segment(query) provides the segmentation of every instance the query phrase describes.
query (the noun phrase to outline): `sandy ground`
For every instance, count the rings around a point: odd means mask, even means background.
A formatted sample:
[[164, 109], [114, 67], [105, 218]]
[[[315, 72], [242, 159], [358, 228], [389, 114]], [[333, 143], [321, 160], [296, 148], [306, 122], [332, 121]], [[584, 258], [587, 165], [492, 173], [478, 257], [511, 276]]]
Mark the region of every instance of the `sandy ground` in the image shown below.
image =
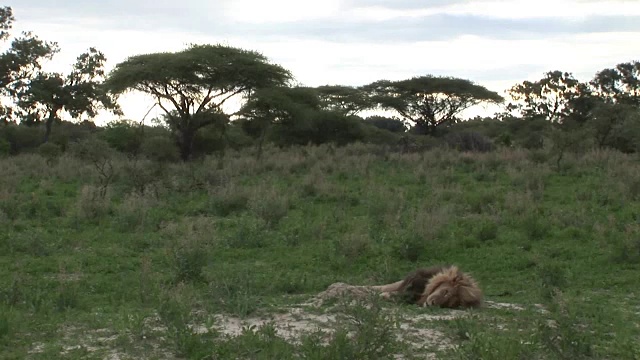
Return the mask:
[[[192, 330], [197, 333], [213, 331], [232, 337], [240, 335], [247, 328], [258, 328], [268, 324], [272, 325], [279, 336], [293, 343], [298, 342], [304, 334], [321, 332], [326, 334], [328, 339], [340, 323], [340, 313], [330, 306], [323, 306], [329, 303], [343, 300], [352, 301], [377, 295], [365, 287], [348, 285], [343, 283], [334, 283], [324, 291], [301, 304], [281, 308], [277, 313], [241, 319], [233, 316], [218, 314], [212, 315], [212, 325], [192, 324]], [[413, 313], [407, 317], [396, 310], [384, 308], [384, 311], [394, 312], [396, 339], [410, 345], [426, 359], [436, 359], [436, 350], [446, 350], [454, 347], [450, 339], [432, 323], [436, 321], [448, 321], [467, 316], [468, 312], [463, 310], [451, 310], [437, 313]], [[115, 360], [132, 358], [112, 350], [118, 337], [113, 330], [73, 331], [67, 328], [64, 344], [61, 348], [61, 355], [67, 354], [75, 349], [82, 348], [85, 352], [93, 353], [99, 350], [102, 354], [106, 352], [105, 359]], [[520, 305], [485, 301], [485, 308], [524, 310]], [[44, 344], [34, 343], [31, 350], [32, 354], [43, 352]], [[153, 326], [151, 330], [161, 334], [167, 332], [164, 326]], [[166, 354], [168, 360], [176, 357], [170, 354]], [[159, 317], [151, 322], [159, 325]]]

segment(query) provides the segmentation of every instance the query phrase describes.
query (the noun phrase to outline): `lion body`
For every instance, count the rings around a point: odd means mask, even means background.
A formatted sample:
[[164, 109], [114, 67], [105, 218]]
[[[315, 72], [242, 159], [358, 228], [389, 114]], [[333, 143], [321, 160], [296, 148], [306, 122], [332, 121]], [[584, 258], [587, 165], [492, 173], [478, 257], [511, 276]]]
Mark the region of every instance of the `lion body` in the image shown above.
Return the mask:
[[370, 287], [373, 289], [380, 291], [384, 297], [389, 297], [395, 294], [401, 294], [408, 302], [416, 304], [420, 306], [437, 306], [447, 308], [459, 308], [478, 307], [482, 305], [483, 294], [476, 281], [469, 275], [459, 270], [457, 266], [447, 265], [445, 266], [434, 266], [427, 268], [418, 269], [408, 274], [403, 280], [390, 284]]

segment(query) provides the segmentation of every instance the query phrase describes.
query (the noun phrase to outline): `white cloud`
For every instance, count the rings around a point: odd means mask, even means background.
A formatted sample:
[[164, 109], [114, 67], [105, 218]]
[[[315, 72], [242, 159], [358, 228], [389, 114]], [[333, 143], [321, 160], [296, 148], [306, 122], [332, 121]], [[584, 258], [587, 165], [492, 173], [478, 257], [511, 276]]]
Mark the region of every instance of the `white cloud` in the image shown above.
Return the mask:
[[[102, 18], [81, 17], [62, 23], [55, 21], [17, 21], [15, 31], [31, 30], [42, 38], [59, 42], [63, 51], [47, 66], [49, 70], [67, 72], [77, 56], [92, 45], [104, 52], [108, 59], [108, 70], [129, 56], [144, 53], [181, 50], [189, 43], [226, 43], [230, 45], [260, 51], [273, 61], [292, 71], [298, 80], [309, 86], [328, 84], [361, 85], [381, 79], [397, 80], [425, 74], [458, 76], [472, 80], [500, 93], [518, 82], [539, 79], [544, 71], [559, 70], [573, 72], [580, 80], [589, 80], [595, 72], [618, 63], [637, 59], [639, 32], [568, 34], [525, 39], [494, 39], [471, 35], [466, 35], [444, 40], [411, 41], [399, 38], [392, 42], [358, 42], [342, 43], [329, 39], [310, 39], [295, 33], [279, 33], [265, 40], [254, 37], [249, 33], [242, 34], [242, 28], [234, 33], [243, 35], [208, 34], [184, 30], [161, 29], [153, 30], [126, 30], [108, 27]], [[477, 2], [427, 9], [433, 11], [456, 13], [483, 14], [508, 18], [520, 16], [558, 16], [569, 13], [585, 16], [592, 13], [611, 14], [623, 11], [629, 14], [640, 14], [640, 2], [610, 2], [604, 7], [604, 2], [554, 1], [554, 7], [548, 7], [552, 2], [545, 0], [533, 6], [528, 2]], [[269, 21], [275, 23], [334, 17], [346, 9], [336, 0], [325, 2], [305, 2], [289, 0], [256, 3], [248, 0], [228, 3], [227, 14], [235, 14], [237, 21]], [[128, 119], [141, 120], [153, 102], [150, 98], [137, 95], [125, 95], [120, 102]], [[111, 119], [112, 115], [101, 115], [99, 123]], [[139, 14], [131, 20], [143, 21], [145, 17]], [[520, 4], [524, 7], [517, 10], [514, 4]], [[159, 115], [155, 109], [150, 116]], [[364, 11], [361, 16], [372, 16]], [[571, 4], [572, 11], [564, 9]], [[391, 16], [400, 13], [391, 11]]]
[[242, 0], [235, 0], [228, 3], [225, 7], [225, 15], [238, 22], [259, 24], [268, 23], [280, 23], [322, 19], [339, 15], [341, 9], [341, 1], [337, 0], [308, 1], [290, 0], [272, 0], [268, 1]]
[[506, 19], [514, 20], [519, 19], [544, 18], [562, 18], [578, 20], [591, 16], [640, 16], [640, 2], [634, 1], [590, 1], [568, 0], [504, 0], [502, 1], [478, 1], [459, 3], [444, 6], [407, 9], [398, 9], [382, 6], [366, 6], [355, 8], [349, 12], [349, 16], [359, 20], [382, 21], [400, 18], [419, 18], [438, 14], [480, 16], [491, 18]]

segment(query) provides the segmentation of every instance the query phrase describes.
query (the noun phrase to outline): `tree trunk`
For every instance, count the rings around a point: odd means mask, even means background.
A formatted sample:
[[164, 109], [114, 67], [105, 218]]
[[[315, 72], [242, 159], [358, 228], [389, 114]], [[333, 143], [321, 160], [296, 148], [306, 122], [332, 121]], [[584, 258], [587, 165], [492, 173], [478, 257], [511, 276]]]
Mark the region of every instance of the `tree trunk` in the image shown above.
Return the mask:
[[195, 135], [195, 131], [190, 129], [186, 129], [180, 132], [180, 139], [179, 143], [180, 151], [181, 158], [184, 162], [189, 161], [192, 155], [193, 147], [193, 142]]
[[266, 135], [266, 129], [263, 129], [260, 135], [258, 146], [256, 159], [259, 161], [261, 159], [262, 153], [263, 145]]
[[49, 115], [45, 123], [45, 133], [43, 143], [48, 143], [51, 132], [53, 122], [55, 121], [57, 117], [57, 113], [61, 110], [61, 107], [54, 107], [49, 113]]

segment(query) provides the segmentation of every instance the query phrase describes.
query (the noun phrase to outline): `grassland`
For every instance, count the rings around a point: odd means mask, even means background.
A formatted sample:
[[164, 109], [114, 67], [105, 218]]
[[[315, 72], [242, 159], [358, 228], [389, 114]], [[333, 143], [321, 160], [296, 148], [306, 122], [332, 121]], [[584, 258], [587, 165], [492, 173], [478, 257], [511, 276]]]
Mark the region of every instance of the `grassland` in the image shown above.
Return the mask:
[[[0, 359], [174, 359], [311, 359], [394, 358], [491, 359], [640, 359], [640, 167], [638, 157], [594, 150], [581, 156], [565, 154], [559, 164], [550, 151], [500, 150], [485, 155], [436, 150], [420, 153], [401, 154], [359, 144], [345, 147], [302, 147], [283, 150], [268, 148], [258, 162], [250, 152], [228, 152], [223, 159], [212, 157], [186, 164], [162, 164], [110, 154], [101, 156], [46, 158], [33, 154], [0, 159]], [[453, 262], [476, 277], [491, 302], [511, 304], [472, 311], [445, 311], [377, 301], [350, 303], [338, 300], [316, 307], [304, 304], [332, 283], [373, 284], [395, 281], [417, 266]], [[336, 320], [325, 327], [299, 335], [296, 342], [283, 335], [281, 322], [328, 318]], [[224, 327], [244, 321], [249, 325], [232, 335]], [[255, 322], [271, 316], [275, 322]]]

